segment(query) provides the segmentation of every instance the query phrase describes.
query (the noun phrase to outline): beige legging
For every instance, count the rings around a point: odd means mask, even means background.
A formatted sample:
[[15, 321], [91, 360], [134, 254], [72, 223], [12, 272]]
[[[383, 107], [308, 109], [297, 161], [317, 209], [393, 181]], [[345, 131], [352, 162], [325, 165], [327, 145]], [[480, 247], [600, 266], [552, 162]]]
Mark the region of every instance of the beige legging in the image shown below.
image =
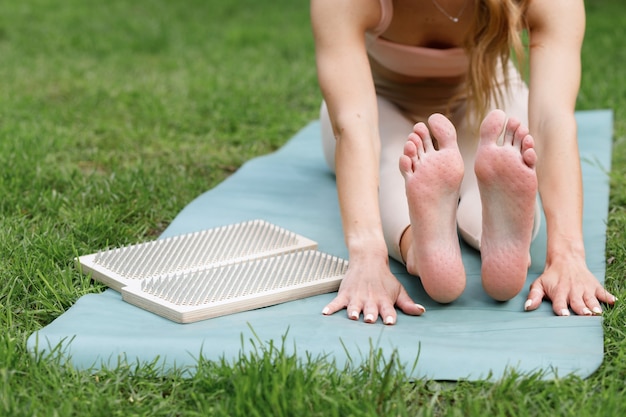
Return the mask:
[[[379, 126], [381, 141], [380, 170], [380, 185], [379, 198], [383, 232], [390, 256], [403, 263], [400, 248], [400, 238], [410, 224], [408, 205], [406, 198], [404, 180], [398, 168], [398, 161], [413, 125], [420, 121], [425, 122], [433, 111], [421, 110], [421, 114], [408, 115], [406, 111], [402, 111], [388, 99], [378, 96]], [[458, 143], [465, 165], [465, 174], [461, 187], [457, 218], [459, 232], [465, 241], [476, 249], [480, 249], [482, 229], [482, 206], [476, 177], [473, 168], [479, 139], [476, 128], [472, 129], [466, 114], [466, 105], [461, 105], [450, 117], [457, 130]], [[510, 76], [512, 80], [504, 98], [498, 107], [510, 117], [515, 117], [523, 123], [528, 124], [527, 116], [528, 88], [515, 70]], [[334, 171], [335, 140], [325, 103], [322, 103], [320, 115], [323, 150], [328, 166]], [[537, 202], [533, 238], [538, 234], [540, 221], [540, 206]]]

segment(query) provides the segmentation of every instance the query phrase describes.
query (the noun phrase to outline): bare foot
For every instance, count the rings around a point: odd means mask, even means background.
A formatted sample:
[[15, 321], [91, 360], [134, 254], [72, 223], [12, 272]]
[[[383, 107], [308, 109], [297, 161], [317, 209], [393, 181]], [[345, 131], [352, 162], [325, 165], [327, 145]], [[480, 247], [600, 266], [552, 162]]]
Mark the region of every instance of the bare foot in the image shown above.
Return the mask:
[[[483, 227], [481, 243], [482, 271], [482, 281], [485, 291], [494, 299], [502, 301], [510, 299], [519, 293], [524, 285], [529, 264], [529, 251], [534, 220], [537, 180], [535, 171], [536, 155], [534, 148], [534, 141], [527, 128], [515, 119], [510, 119], [506, 123], [506, 115], [501, 110], [494, 110], [487, 115], [480, 128], [480, 141], [476, 155], [475, 170], [481, 195], [483, 215]], [[502, 145], [496, 142], [504, 129], [504, 137]]]
[[409, 206], [411, 225], [407, 231], [409, 242], [405, 258], [409, 273], [420, 276], [425, 290], [434, 300], [444, 303], [450, 302], [459, 297], [465, 288], [465, 273], [462, 261], [456, 225], [456, 212], [458, 204], [460, 186], [464, 173], [463, 161], [456, 140], [456, 131], [451, 122], [440, 114], [434, 114], [427, 120], [438, 146], [436, 150], [428, 129], [424, 123], [416, 124], [405, 145], [404, 152], [399, 161], [400, 170], [405, 180], [407, 197]]

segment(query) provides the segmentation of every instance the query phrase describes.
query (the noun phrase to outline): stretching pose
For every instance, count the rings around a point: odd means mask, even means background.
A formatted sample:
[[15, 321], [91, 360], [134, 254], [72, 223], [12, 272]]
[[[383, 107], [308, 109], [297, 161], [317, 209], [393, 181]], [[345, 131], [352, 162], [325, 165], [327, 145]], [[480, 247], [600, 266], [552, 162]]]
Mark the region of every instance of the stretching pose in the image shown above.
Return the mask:
[[[601, 303], [613, 304], [616, 298], [606, 291], [586, 266], [582, 232], [582, 183], [574, 112], [581, 71], [580, 55], [585, 23], [583, 0], [310, 0], [319, 81], [324, 100], [321, 111], [323, 145], [328, 164], [335, 171], [345, 240], [349, 253], [350, 266], [335, 299], [322, 310], [327, 315], [345, 308], [350, 319], [374, 323], [380, 316], [385, 324], [396, 323], [396, 306], [406, 314], [421, 315], [425, 309], [411, 299], [389, 268], [388, 255], [404, 263], [409, 273], [419, 276], [427, 293], [437, 302], [450, 303], [462, 294], [466, 281], [457, 232], [481, 253], [483, 288], [495, 300], [508, 300], [522, 291], [530, 262], [529, 247], [539, 227], [540, 211], [536, 193], [540, 194], [547, 226], [547, 255], [544, 273], [532, 284], [524, 309], [535, 310], [545, 297], [551, 300], [556, 315], [589, 315], [602, 313]], [[528, 88], [512, 61], [511, 50], [525, 64], [521, 30], [529, 31], [529, 81]]]

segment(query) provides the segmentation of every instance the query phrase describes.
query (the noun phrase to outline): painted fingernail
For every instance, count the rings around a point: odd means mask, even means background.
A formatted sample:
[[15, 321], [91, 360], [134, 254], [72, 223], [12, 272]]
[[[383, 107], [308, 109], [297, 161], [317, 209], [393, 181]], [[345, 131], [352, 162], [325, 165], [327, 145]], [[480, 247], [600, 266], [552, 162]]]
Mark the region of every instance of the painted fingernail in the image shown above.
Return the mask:
[[588, 316], [592, 315], [592, 313], [590, 309], [585, 307], [583, 310], [583, 315]]
[[524, 310], [527, 311], [530, 307], [532, 304], [532, 300], [528, 299], [525, 303], [524, 306]]
[[350, 313], [350, 318], [355, 319], [353, 320], [358, 320], [359, 316], [359, 313], [356, 311], [354, 311]]
[[570, 314], [569, 310], [567, 309], [562, 309], [560, 313], [562, 313], [559, 315], [564, 316], [569, 316]]
[[394, 324], [394, 318], [391, 316], [387, 316], [385, 319], [385, 324], [390, 325]]
[[328, 307], [326, 307], [322, 310], [322, 314], [324, 315], [328, 315], [328, 314], [330, 310]]
[[369, 322], [370, 323], [374, 321], [374, 316], [371, 314], [367, 314], [364, 319], [365, 322]]
[[599, 315], [601, 315], [603, 311], [602, 310], [600, 307], [594, 307], [592, 310], [594, 314]]

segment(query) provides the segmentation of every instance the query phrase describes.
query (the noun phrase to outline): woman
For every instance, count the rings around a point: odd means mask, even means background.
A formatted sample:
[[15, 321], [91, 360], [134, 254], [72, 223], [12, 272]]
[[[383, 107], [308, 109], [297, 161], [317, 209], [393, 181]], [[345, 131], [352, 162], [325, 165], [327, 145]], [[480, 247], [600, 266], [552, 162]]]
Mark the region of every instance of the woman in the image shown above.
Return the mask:
[[[545, 271], [531, 286], [524, 309], [535, 310], [544, 298], [551, 299], [556, 315], [569, 315], [569, 309], [580, 315], [602, 314], [601, 303], [613, 304], [616, 298], [605, 290], [586, 266], [582, 232], [582, 185], [574, 111], [580, 80], [580, 54], [585, 22], [583, 0], [311, 0], [311, 13], [319, 81], [324, 99], [321, 114], [324, 149], [329, 165], [335, 170], [345, 239], [351, 263], [336, 298], [323, 309], [325, 315], [346, 308], [349, 318], [372, 323], [380, 316], [385, 324], [396, 323], [396, 306], [406, 314], [421, 315], [425, 309], [413, 301], [389, 270], [388, 255], [404, 263], [411, 274], [419, 276], [427, 293], [435, 300], [446, 304], [459, 297], [465, 287], [465, 275], [456, 232], [481, 252], [483, 288], [496, 300], [509, 300], [522, 290], [530, 261], [529, 248], [540, 218], [535, 196], [540, 192], [548, 235]], [[525, 85], [510, 58], [511, 48], [522, 59], [521, 31], [525, 26], [529, 35], [529, 87]]]

